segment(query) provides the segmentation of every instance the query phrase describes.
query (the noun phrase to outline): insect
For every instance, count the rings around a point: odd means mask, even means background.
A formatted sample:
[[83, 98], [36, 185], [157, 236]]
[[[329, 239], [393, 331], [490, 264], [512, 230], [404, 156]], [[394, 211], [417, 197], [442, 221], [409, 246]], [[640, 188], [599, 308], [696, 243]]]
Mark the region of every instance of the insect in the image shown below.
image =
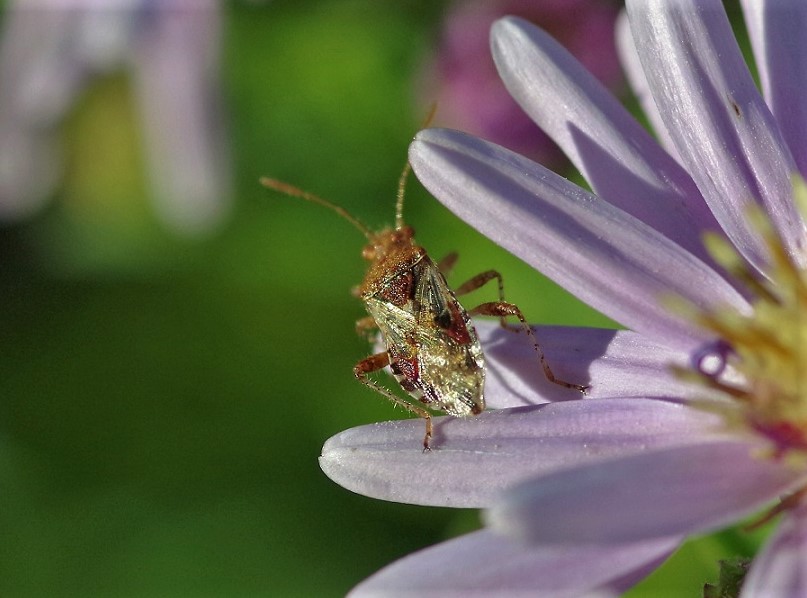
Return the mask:
[[[517, 305], [505, 301], [502, 276], [495, 269], [480, 273], [452, 291], [444, 275], [451, 271], [458, 257], [454, 252], [435, 263], [414, 238], [414, 230], [403, 221], [403, 206], [406, 181], [411, 168], [408, 161], [399, 179], [394, 228], [373, 232], [345, 209], [322, 198], [276, 179], [262, 178], [261, 183], [267, 188], [329, 208], [357, 228], [367, 239], [361, 255], [370, 262], [364, 279], [354, 292], [364, 303], [369, 315], [355, 322], [357, 332], [372, 339], [374, 330], [380, 333], [385, 350], [360, 360], [353, 369], [356, 378], [394, 403], [425, 419], [426, 427], [422, 449], [429, 452], [433, 429], [431, 415], [425, 407], [455, 416], [479, 415], [485, 408], [484, 394], [485, 362], [479, 339], [470, 319], [472, 315], [499, 316], [503, 327], [507, 327], [506, 318], [514, 315], [531, 339], [546, 378], [559, 385], [585, 393], [588, 387], [563, 381], [554, 375], [534, 334]], [[483, 303], [469, 310], [463, 308], [456, 297], [478, 289], [492, 280], [498, 281], [499, 301]], [[368, 376], [389, 366], [402, 388], [418, 403], [410, 403]]]

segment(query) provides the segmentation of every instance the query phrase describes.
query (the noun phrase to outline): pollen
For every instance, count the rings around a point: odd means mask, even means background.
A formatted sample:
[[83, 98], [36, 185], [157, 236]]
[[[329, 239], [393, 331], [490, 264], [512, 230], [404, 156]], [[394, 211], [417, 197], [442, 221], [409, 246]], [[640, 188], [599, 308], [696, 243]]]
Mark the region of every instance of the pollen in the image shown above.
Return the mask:
[[[761, 209], [757, 208], [748, 213], [749, 221], [764, 240], [768, 251], [768, 266], [764, 278], [750, 268], [725, 238], [713, 234], [705, 240], [711, 254], [753, 297], [751, 312], [745, 315], [729, 309], [691, 314], [698, 325], [714, 333], [718, 340], [693, 360], [695, 377], [712, 388], [721, 391], [733, 399], [724, 413], [732, 424], [743, 426], [770, 439], [776, 456], [807, 457], [807, 311], [807, 272], [798, 259], [788, 252], [783, 241]], [[799, 178], [794, 184], [794, 198], [801, 207], [807, 204], [807, 187]]]

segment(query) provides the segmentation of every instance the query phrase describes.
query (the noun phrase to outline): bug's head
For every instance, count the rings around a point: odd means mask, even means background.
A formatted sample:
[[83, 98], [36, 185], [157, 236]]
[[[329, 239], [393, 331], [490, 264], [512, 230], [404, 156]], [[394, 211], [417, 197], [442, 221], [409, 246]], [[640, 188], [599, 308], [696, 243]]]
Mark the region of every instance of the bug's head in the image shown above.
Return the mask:
[[370, 238], [370, 242], [365, 245], [362, 251], [362, 257], [366, 260], [372, 262], [377, 261], [388, 255], [404, 250], [412, 246], [414, 237], [414, 229], [408, 225], [404, 225], [399, 228], [392, 229], [386, 228], [375, 234]]

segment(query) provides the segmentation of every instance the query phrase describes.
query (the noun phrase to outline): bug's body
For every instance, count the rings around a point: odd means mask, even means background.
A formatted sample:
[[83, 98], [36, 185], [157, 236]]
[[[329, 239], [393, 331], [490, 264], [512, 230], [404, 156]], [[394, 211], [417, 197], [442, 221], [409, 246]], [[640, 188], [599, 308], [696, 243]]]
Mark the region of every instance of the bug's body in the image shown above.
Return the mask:
[[358, 292], [382, 337], [391, 370], [403, 389], [418, 401], [432, 408], [456, 416], [482, 413], [485, 407], [483, 393], [485, 371], [484, 359], [479, 341], [466, 310], [459, 303], [442, 274], [423, 248], [415, 244], [411, 227], [383, 231], [377, 234], [365, 252], [373, 261]]
[[[400, 178], [396, 208], [396, 227], [373, 232], [342, 208], [319, 197], [274, 179], [262, 179], [262, 183], [269, 188], [322, 205], [336, 212], [362, 232], [369, 241], [361, 255], [370, 262], [364, 279], [354, 292], [364, 303], [369, 315], [355, 323], [358, 333], [379, 332], [385, 349], [360, 361], [354, 367], [355, 378], [392, 401], [426, 420], [426, 432], [423, 442], [424, 451], [429, 451], [432, 434], [431, 414], [422, 405], [456, 416], [478, 415], [486, 408], [483, 393], [485, 374], [484, 358], [476, 332], [471, 324], [470, 315], [498, 316], [505, 327], [505, 317], [515, 316], [519, 319], [523, 330], [531, 337], [545, 375], [549, 380], [562, 386], [584, 392], [586, 387], [557, 379], [549, 367], [534, 334], [517, 306], [504, 300], [502, 276], [494, 270], [483, 272], [452, 291], [442, 274], [453, 266], [457, 256], [451, 254], [435, 265], [424, 248], [415, 243], [413, 229], [404, 223], [402, 213], [405, 180], [409, 170], [408, 163]], [[456, 296], [476, 290], [494, 278], [498, 281], [499, 301], [483, 303], [467, 312], [460, 304]], [[417, 403], [408, 402], [368, 376], [389, 366], [401, 386]]]

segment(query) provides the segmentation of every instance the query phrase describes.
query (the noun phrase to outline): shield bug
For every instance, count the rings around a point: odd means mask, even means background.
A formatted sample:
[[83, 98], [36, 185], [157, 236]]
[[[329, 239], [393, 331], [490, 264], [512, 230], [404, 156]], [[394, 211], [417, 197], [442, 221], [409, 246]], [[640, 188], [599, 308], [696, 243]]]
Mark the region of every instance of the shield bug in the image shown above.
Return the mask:
[[[260, 182], [267, 188], [323, 206], [335, 212], [361, 232], [368, 239], [361, 256], [370, 263], [364, 279], [353, 293], [363, 301], [369, 315], [356, 322], [356, 331], [372, 340], [376, 331], [380, 334], [384, 350], [358, 361], [353, 370], [356, 378], [394, 403], [425, 419], [424, 451], [429, 451], [432, 432], [431, 414], [425, 407], [454, 416], [477, 415], [485, 409], [484, 395], [485, 363], [479, 339], [470, 319], [472, 315], [500, 317], [503, 328], [507, 328], [506, 317], [518, 317], [521, 328], [529, 335], [546, 378], [558, 385], [585, 393], [588, 387], [563, 381], [554, 375], [532, 330], [517, 306], [505, 300], [501, 274], [494, 269], [478, 274], [454, 290], [448, 286], [444, 274], [448, 274], [457, 260], [457, 254], [453, 252], [435, 264], [423, 247], [416, 243], [413, 229], [403, 221], [403, 208], [405, 185], [411, 166], [407, 163], [399, 179], [394, 228], [373, 232], [345, 209], [320, 197], [278, 180], [263, 177]], [[463, 308], [456, 297], [478, 289], [491, 280], [497, 280], [499, 301], [483, 303], [469, 310]], [[388, 366], [402, 387], [417, 403], [407, 401], [368, 376]]]

